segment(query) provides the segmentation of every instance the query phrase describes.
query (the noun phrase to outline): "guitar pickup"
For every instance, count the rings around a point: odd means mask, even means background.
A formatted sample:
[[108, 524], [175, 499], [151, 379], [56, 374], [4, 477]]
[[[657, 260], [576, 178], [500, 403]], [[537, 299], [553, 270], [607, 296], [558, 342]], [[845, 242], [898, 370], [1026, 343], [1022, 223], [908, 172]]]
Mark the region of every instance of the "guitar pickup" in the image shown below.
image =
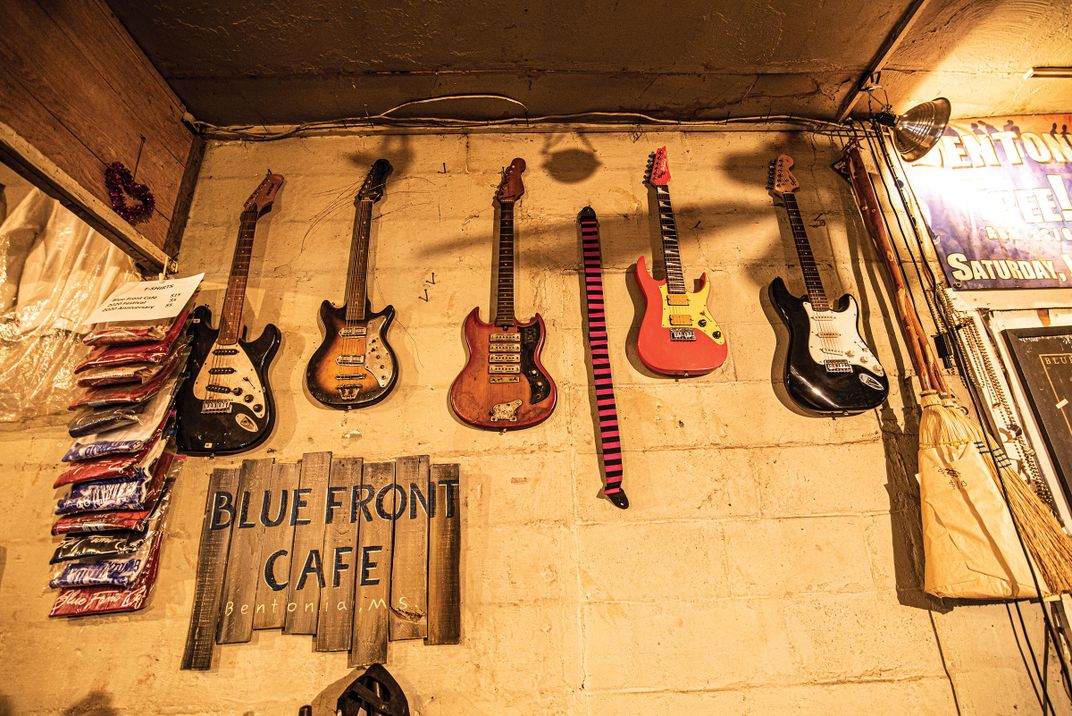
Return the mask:
[[230, 401], [222, 400], [207, 400], [202, 403], [201, 410], [202, 414], [223, 414], [230, 413], [232, 408], [232, 404]]
[[236, 372], [234, 368], [230, 367], [216, 367], [208, 369], [208, 373], [212, 375], [223, 375], [232, 374]]
[[233, 391], [229, 387], [216, 384], [209, 384], [204, 387], [207, 392], [221, 393], [225, 393], [229, 394]]
[[[334, 378], [338, 381], [361, 381], [364, 375], [358, 374], [336, 374]], [[345, 386], [338, 386], [340, 389]]]
[[693, 323], [692, 316], [686, 314], [682, 315], [674, 314], [669, 315], [669, 323], [673, 326], [691, 326]]
[[351, 354], [349, 355], [340, 355], [336, 357], [336, 363], [341, 366], [365, 366], [365, 355], [359, 355]]
[[345, 327], [339, 330], [339, 336], [345, 338], [354, 338], [366, 336], [366, 332], [367, 330], [365, 326], [354, 326], [350, 327]]
[[489, 355], [489, 363], [520, 363], [520, 353], [493, 353]]
[[225, 356], [236, 355], [238, 352], [238, 350], [233, 348], [217, 348], [212, 350], [213, 355], [221, 356]]
[[489, 382], [492, 384], [517, 383], [521, 380], [519, 375], [493, 375], [489, 377]]
[[493, 353], [505, 353], [509, 352], [518, 353], [520, 352], [520, 343], [491, 343], [489, 346], [489, 351]]
[[509, 342], [520, 343], [521, 338], [519, 333], [492, 333], [490, 336], [490, 342]]
[[520, 366], [515, 364], [490, 364], [488, 367], [489, 374], [520, 374]]
[[695, 341], [695, 331], [691, 328], [672, 328], [669, 329], [671, 341]]
[[667, 294], [667, 304], [671, 306], [688, 306], [689, 303], [687, 294]]

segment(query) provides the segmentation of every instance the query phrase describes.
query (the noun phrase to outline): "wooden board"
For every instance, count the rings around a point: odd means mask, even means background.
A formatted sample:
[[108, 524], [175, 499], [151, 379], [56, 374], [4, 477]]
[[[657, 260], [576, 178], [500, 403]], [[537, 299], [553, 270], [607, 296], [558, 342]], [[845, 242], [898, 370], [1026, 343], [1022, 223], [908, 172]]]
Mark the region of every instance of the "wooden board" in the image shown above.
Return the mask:
[[[266, 510], [262, 492], [251, 495], [250, 512], [256, 514], [259, 525], [266, 520], [269, 525], [278, 522], [278, 526], [271, 526], [261, 532], [260, 551], [257, 563], [259, 572], [253, 621], [253, 629], [275, 629], [283, 627], [287, 604], [287, 579], [290, 569], [293, 528], [290, 518], [292, 491], [299, 487], [300, 469], [299, 464], [274, 464], [268, 487], [269, 499]], [[268, 559], [282, 551], [287, 552], [272, 559], [272, 578], [276, 585], [283, 585], [283, 589], [273, 589], [264, 576]]]
[[429, 520], [427, 510], [415, 496], [416, 489], [429, 500], [429, 455], [397, 458], [396, 462], [395, 483], [403, 491], [395, 490], [395, 499], [402, 502], [396, 505], [393, 513], [399, 516], [393, 522], [394, 527], [389, 630], [391, 640], [400, 640], [424, 638], [427, 634], [427, 573]]
[[230, 539], [231, 528], [210, 529], [214, 497], [218, 490], [234, 494], [238, 481], [239, 470], [235, 468], [228, 469], [218, 468], [213, 471], [209, 482], [198, 557], [194, 599], [189, 630], [181, 666], [182, 670], [207, 670], [211, 668], [213, 647], [220, 618], [222, 589]]
[[[326, 526], [321, 553], [325, 585], [321, 592], [321, 607], [316, 636], [316, 651], [346, 651], [350, 649], [353, 628], [355, 577], [359, 522], [350, 520], [353, 488], [360, 485], [362, 480], [362, 458], [335, 458], [332, 463], [327, 497], [332, 505], [339, 506], [331, 510], [331, 521]], [[324, 502], [323, 508], [326, 522], [328, 513], [328, 503]]]
[[[387, 490], [382, 505], [384, 512], [392, 512], [394, 508], [394, 491], [389, 489], [394, 483], [395, 462], [365, 463], [362, 484], [372, 490], [371, 520], [366, 521], [359, 514], [360, 530], [356, 572], [357, 583], [352, 644], [349, 660], [351, 667], [386, 662], [389, 631], [388, 621], [393, 531], [391, 521], [381, 517], [375, 503], [382, 490]], [[369, 565], [366, 575], [365, 562]]]
[[[448, 517], [449, 502], [446, 489], [439, 489], [435, 517], [430, 521], [428, 575], [428, 587], [427, 644], [457, 644], [460, 640], [460, 501], [460, 482], [453, 491], [455, 498], [452, 514]], [[431, 466], [431, 479], [437, 486], [444, 480], [459, 481], [459, 468], [457, 463]]]
[[[320, 602], [320, 590], [318, 581], [307, 582], [302, 590], [296, 590], [304, 563], [311, 550], [321, 550], [323, 542], [325, 529], [321, 520], [317, 519], [313, 524], [298, 524], [294, 526], [291, 554], [299, 556], [292, 558], [287, 593], [288, 608], [284, 623], [284, 633], [314, 635], [317, 631], [318, 613]], [[310, 506], [323, 507], [331, 462], [331, 452], [316, 452], [303, 455], [300, 472], [300, 491], [309, 490], [301, 497]]]
[[5, 67], [0, 118], [98, 199], [109, 202], [103, 182], [103, 169], [112, 161], [122, 161], [132, 169], [138, 163], [137, 180], [147, 184], [156, 196], [156, 207], [150, 219], [137, 227], [156, 247], [163, 247], [192, 137], [182, 124], [183, 106], [149, 61], [100, 0], [82, 3], [76, 8], [25, 0], [4, 5], [4, 30], [0, 35], [0, 61]]
[[223, 609], [217, 643], [230, 643], [249, 642], [252, 636], [254, 610], [260, 573], [258, 562], [264, 528], [259, 522], [259, 510], [254, 510], [252, 495], [258, 495], [268, 488], [271, 478], [274, 459], [245, 460], [241, 467], [238, 486], [234, 501], [235, 513], [223, 592]]

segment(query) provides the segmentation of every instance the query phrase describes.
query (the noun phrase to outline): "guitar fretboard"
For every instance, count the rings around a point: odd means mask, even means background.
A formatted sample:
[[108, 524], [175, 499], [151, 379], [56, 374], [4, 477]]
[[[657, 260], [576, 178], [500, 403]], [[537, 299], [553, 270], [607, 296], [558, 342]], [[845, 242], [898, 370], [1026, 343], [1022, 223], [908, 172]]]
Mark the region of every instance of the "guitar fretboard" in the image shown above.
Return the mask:
[[346, 321], [360, 321], [366, 318], [367, 288], [367, 274], [371, 223], [374, 203], [372, 199], [359, 199], [356, 203], [356, 216], [353, 230], [346, 285]]
[[675, 218], [671, 204], [668, 186], [656, 186], [663, 256], [667, 282], [667, 292], [673, 294], [682, 294], [686, 293], [682, 270]]
[[783, 197], [800, 263], [803, 276], [809, 299], [813, 309], [817, 311], [826, 311], [829, 307], [824, 289], [796, 201], [793, 192], [786, 192]]
[[242, 328], [242, 319], [249, 268], [258, 216], [256, 209], [247, 209], [241, 214], [239, 231], [231, 267], [228, 285], [221, 314], [219, 342], [223, 344], [232, 344], [238, 341]]
[[511, 325], [516, 323], [514, 307], [514, 245], [513, 202], [500, 203], [498, 254], [497, 267], [497, 283], [495, 312], [492, 318], [494, 324], [502, 326]]

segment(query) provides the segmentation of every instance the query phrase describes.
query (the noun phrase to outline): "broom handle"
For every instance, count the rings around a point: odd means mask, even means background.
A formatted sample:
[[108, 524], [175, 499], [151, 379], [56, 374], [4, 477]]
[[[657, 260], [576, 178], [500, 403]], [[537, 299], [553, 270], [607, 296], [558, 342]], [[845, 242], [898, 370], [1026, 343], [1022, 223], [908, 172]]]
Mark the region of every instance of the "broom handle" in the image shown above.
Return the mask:
[[850, 184], [867, 228], [886, 264], [895, 288], [895, 298], [896, 308], [904, 329], [912, 361], [921, 383], [923, 390], [937, 390], [944, 393], [948, 391], [948, 386], [938, 367], [938, 362], [928, 341], [925, 332], [909, 302], [908, 292], [903, 277], [902, 269], [881, 217], [880, 205], [863, 163], [859, 149], [851, 144], [843, 150], [847, 158], [847, 167]]

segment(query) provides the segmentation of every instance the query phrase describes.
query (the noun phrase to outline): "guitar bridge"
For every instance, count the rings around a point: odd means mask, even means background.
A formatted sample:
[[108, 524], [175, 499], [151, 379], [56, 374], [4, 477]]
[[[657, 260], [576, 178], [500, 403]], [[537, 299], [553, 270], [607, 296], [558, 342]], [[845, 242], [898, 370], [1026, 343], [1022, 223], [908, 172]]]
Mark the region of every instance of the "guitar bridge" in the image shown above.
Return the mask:
[[671, 342], [672, 341], [694, 341], [696, 340], [694, 328], [669, 328]]
[[828, 373], [851, 373], [852, 369], [851, 365], [847, 360], [841, 359], [824, 360], [824, 367]]
[[202, 403], [201, 410], [201, 414], [227, 414], [231, 413], [232, 407], [231, 401], [223, 400], [207, 400]]

